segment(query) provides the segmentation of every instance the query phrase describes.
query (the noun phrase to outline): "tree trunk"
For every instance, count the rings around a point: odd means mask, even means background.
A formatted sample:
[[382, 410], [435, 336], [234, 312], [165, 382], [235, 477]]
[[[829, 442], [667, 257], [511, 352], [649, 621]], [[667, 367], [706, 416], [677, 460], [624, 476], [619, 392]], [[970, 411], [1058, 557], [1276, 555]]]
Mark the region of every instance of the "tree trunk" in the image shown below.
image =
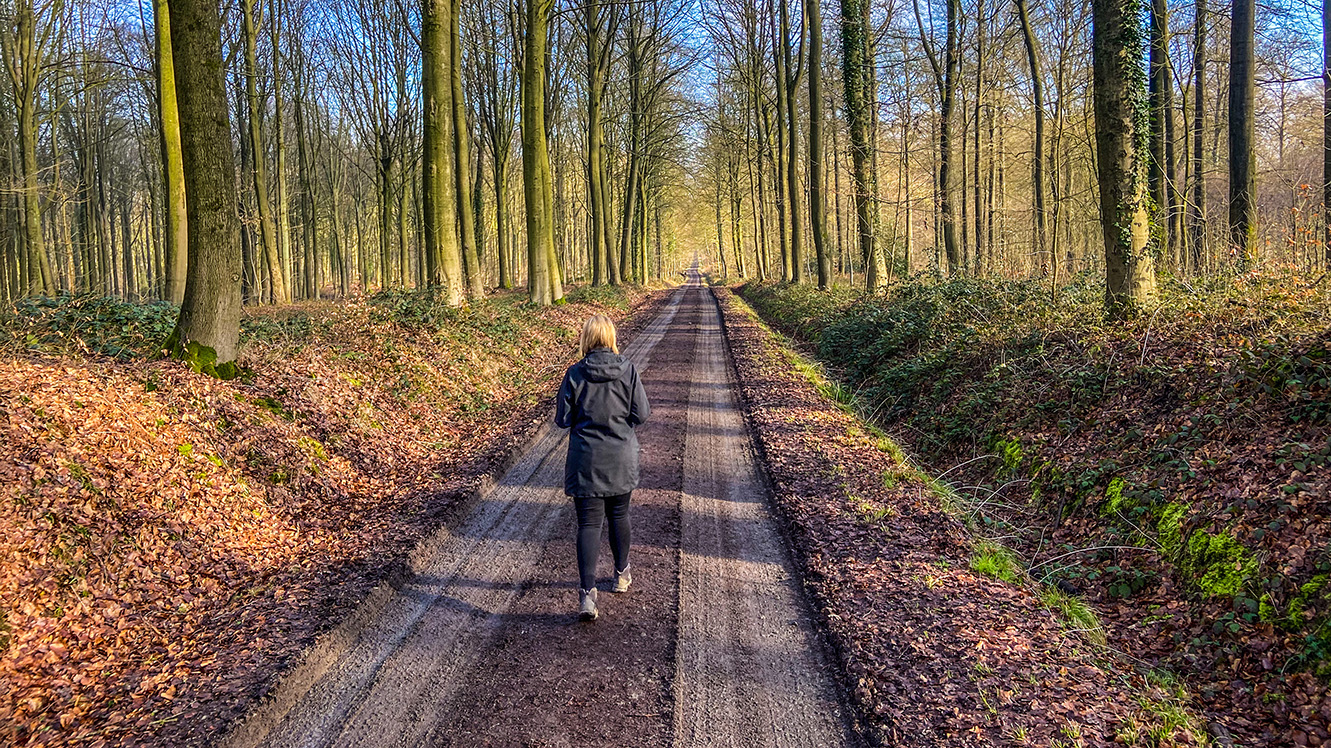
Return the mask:
[[605, 281], [608, 244], [606, 218], [603, 212], [603, 170], [601, 165], [603, 142], [602, 103], [607, 45], [601, 39], [600, 3], [595, 0], [588, 0], [585, 8], [587, 68], [587, 170], [588, 204], [591, 223], [589, 240], [592, 270], [592, 286], [599, 286]]
[[175, 66], [187, 202], [189, 261], [185, 294], [178, 322], [165, 347], [171, 354], [189, 362], [194, 368], [225, 377], [237, 373], [233, 363], [238, 353], [241, 306], [241, 254], [231, 134], [220, 37], [221, 25], [218, 3], [213, 0], [174, 0], [169, 8]]
[[[318, 299], [317, 276], [317, 234], [315, 227], [317, 213], [314, 190], [313, 166], [308, 132], [306, 127], [304, 78], [298, 73], [296, 96], [294, 102], [294, 121], [297, 139], [298, 159], [298, 176], [301, 192], [302, 258], [301, 264], [303, 297], [309, 299]], [[384, 240], [387, 236], [385, 223]]]
[[7, 34], [0, 35], [4, 42], [4, 61], [11, 80], [18, 121], [23, 200], [26, 273], [21, 282], [25, 293], [55, 293], [55, 280], [45, 250], [42, 226], [36, 145], [37, 137], [36, 90], [45, 56], [36, 31], [36, 20], [31, 0], [18, 0], [14, 10], [14, 30], [12, 38]]
[[630, 253], [636, 214], [641, 208], [638, 203], [643, 164], [641, 156], [643, 139], [641, 81], [642, 71], [640, 42], [638, 38], [636, 25], [630, 20], [626, 59], [629, 93], [629, 127], [628, 162], [623, 206], [620, 224], [620, 235], [618, 248], [621, 273], [627, 277], [632, 273], [633, 259]]
[[1094, 93], [1099, 190], [1106, 265], [1106, 312], [1112, 318], [1122, 318], [1154, 300], [1156, 283], [1149, 246], [1150, 234], [1145, 173], [1148, 155], [1147, 145], [1145, 73], [1141, 64], [1145, 53], [1140, 20], [1140, 0], [1093, 0], [1093, 43]]
[[1151, 159], [1150, 182], [1152, 197], [1156, 207], [1156, 230], [1161, 239], [1160, 250], [1161, 257], [1172, 257], [1178, 241], [1176, 226], [1177, 201], [1175, 184], [1177, 177], [1174, 149], [1174, 136], [1173, 81], [1169, 50], [1168, 12], [1165, 0], [1152, 0], [1150, 16], [1150, 75]]
[[[799, 71], [792, 71], [792, 49], [788, 13], [788, 3], [784, 0], [778, 0], [780, 9], [781, 48], [780, 54], [783, 61], [786, 78], [777, 83], [786, 87], [786, 101], [788, 157], [786, 164], [786, 191], [789, 202], [790, 246], [789, 267], [789, 281], [798, 283], [802, 281], [803, 269], [803, 221], [801, 215], [802, 189], [799, 176], [799, 161], [797, 153], [799, 140], [797, 95], [799, 80], [802, 75], [803, 60], [799, 62]], [[803, 46], [803, 29], [801, 29], [801, 46]]]
[[185, 187], [181, 149], [181, 137], [171, 40], [168, 0], [154, 0], [154, 27], [155, 31], [158, 117], [164, 189], [163, 195], [165, 224], [164, 229], [166, 286], [164, 297], [175, 305], [183, 301], [188, 262], [188, 237]]
[[1039, 47], [1030, 22], [1026, 0], [1014, 0], [1023, 34], [1028, 64], [1031, 76], [1034, 101], [1034, 139], [1032, 159], [1032, 187], [1035, 217], [1035, 251], [1040, 258], [1047, 250], [1047, 211], [1045, 203], [1044, 154], [1045, 107], [1042, 65]]
[[[1207, 0], [1197, 0], [1195, 13], [1194, 44], [1194, 93], [1192, 173], [1193, 177], [1193, 197], [1191, 209], [1190, 245], [1194, 272], [1200, 271], [1207, 252], [1205, 170], [1204, 154], [1205, 116], [1205, 74], [1207, 49], [1206, 44]], [[1331, 113], [1331, 93], [1328, 93], [1327, 111]], [[1331, 200], [1327, 200], [1327, 207], [1331, 211]], [[1331, 197], [1331, 186], [1328, 186], [1328, 197]]]
[[[774, 178], [778, 216], [783, 282], [790, 282], [792, 278], [792, 259], [790, 233], [792, 224], [790, 207], [794, 197], [790, 194], [788, 181], [789, 161], [793, 154], [794, 144], [788, 142], [788, 131], [786, 126], [790, 105], [787, 86], [788, 74], [784, 49], [788, 47], [788, 30], [785, 24], [777, 24], [773, 18], [773, 53], [775, 65], [776, 115], [775, 129], [777, 150], [777, 156], [774, 160], [775, 173]], [[784, 10], [775, 15], [785, 15]]]
[[524, 36], [521, 126], [524, 194], [526, 211], [528, 273], [528, 297], [532, 304], [547, 306], [561, 299], [555, 295], [557, 267], [554, 258], [553, 223], [551, 209], [553, 200], [545, 112], [546, 74], [549, 18], [553, 0], [526, 0], [526, 32]]
[[480, 266], [476, 238], [476, 224], [472, 213], [470, 134], [466, 114], [466, 104], [463, 91], [462, 58], [460, 35], [461, 0], [451, 0], [449, 39], [451, 55], [450, 75], [452, 92], [454, 174], [456, 182], [457, 206], [456, 211], [460, 234], [463, 269], [465, 273], [467, 294], [474, 300], [482, 300], [485, 296], [482, 270]]
[[484, 165], [480, 145], [474, 161], [471, 177], [472, 181], [471, 202], [472, 220], [475, 232], [477, 267], [482, 279], [482, 286], [484, 287], [486, 252], [486, 232], [484, 226]]
[[451, 131], [455, 115], [452, 103], [450, 40], [451, 34], [451, 0], [423, 0], [421, 44], [422, 57], [423, 133], [423, 205], [426, 249], [427, 285], [443, 285], [446, 304], [459, 307], [463, 302], [462, 264], [458, 245], [456, 188], [454, 173], [454, 148]]
[[975, 247], [973, 271], [978, 278], [982, 271], [982, 260], [985, 248], [982, 181], [983, 164], [982, 159], [982, 118], [985, 100], [984, 86], [986, 43], [986, 22], [984, 0], [978, 0], [976, 17], [977, 37], [974, 119], [975, 125], [973, 159], [973, 211]]
[[513, 288], [513, 265], [512, 247], [508, 205], [509, 200], [507, 172], [507, 154], [502, 155], [496, 152], [494, 163], [496, 233], [497, 256], [500, 279], [499, 288], [508, 289]]
[[1323, 85], [1324, 89], [1323, 114], [1324, 120], [1324, 143], [1323, 166], [1324, 181], [1323, 190], [1324, 204], [1323, 208], [1324, 232], [1324, 271], [1331, 272], [1331, 14], [1328, 1], [1324, 0], [1322, 10], [1324, 57]]
[[282, 11], [281, 0], [272, 0], [270, 11], [270, 38], [272, 50], [272, 61], [274, 113], [276, 204], [275, 210], [278, 258], [281, 269], [281, 282], [282, 296], [289, 300], [292, 294], [291, 279], [291, 239], [290, 210], [285, 157], [285, 124], [283, 116], [282, 77], [282, 62], [279, 27]]
[[878, 250], [875, 240], [873, 213], [873, 198], [876, 188], [870, 172], [871, 152], [875, 145], [871, 142], [870, 109], [875, 106], [868, 68], [873, 64], [869, 51], [868, 0], [843, 0], [841, 7], [841, 19], [843, 86], [852, 160], [852, 182], [861, 256], [866, 268], [866, 287], [869, 293], [876, 293], [883, 279], [878, 274]]
[[276, 228], [268, 193], [267, 182], [266, 150], [263, 143], [261, 103], [257, 88], [257, 32], [253, 6], [258, 0], [241, 0], [245, 52], [245, 86], [248, 109], [249, 136], [247, 144], [251, 152], [252, 184], [254, 189], [262, 242], [265, 267], [269, 283], [272, 303], [286, 303], [277, 243]]
[[724, 233], [722, 217], [722, 176], [719, 162], [716, 169], [715, 192], [715, 218], [717, 242], [718, 259], [721, 271], [721, 276], [724, 281], [728, 276], [728, 270], [724, 248]]
[[1255, 0], [1233, 0], [1230, 60], [1229, 121], [1229, 149], [1230, 200], [1229, 223], [1232, 250], [1241, 267], [1247, 267], [1256, 257], [1256, 219], [1254, 125], [1255, 79], [1254, 40]]
[[827, 202], [825, 193], [822, 73], [822, 37], [821, 0], [804, 0], [807, 9], [809, 32], [809, 53], [808, 57], [810, 114], [809, 139], [810, 216], [817, 263], [818, 287], [824, 290], [830, 288], [832, 281], [831, 257], [828, 246]]
[[599, 14], [600, 2], [591, 2], [588, 6], [588, 46], [589, 78], [588, 109], [588, 139], [589, 201], [594, 212], [591, 240], [594, 246], [594, 262], [603, 266], [605, 280], [614, 286], [622, 282], [620, 264], [612, 246], [611, 229], [610, 189], [604, 145], [603, 99], [613, 45], [608, 37], [612, 35], [615, 15], [610, 16], [603, 23]]
[[131, 225], [132, 199], [128, 190], [122, 192], [120, 203], [120, 218], [121, 246], [123, 262], [124, 294], [126, 299], [132, 301], [137, 300], [139, 294], [133, 252], [133, 247]]
[[915, 1], [915, 13], [921, 40], [934, 74], [935, 84], [939, 94], [938, 133], [939, 138], [938, 157], [938, 203], [948, 275], [961, 271], [962, 257], [956, 233], [956, 209], [952, 198], [954, 178], [952, 173], [953, 141], [953, 118], [959, 61], [958, 48], [958, 30], [960, 19], [960, 0], [948, 0], [944, 56], [941, 62], [929, 39], [929, 33], [925, 28], [917, 0]]

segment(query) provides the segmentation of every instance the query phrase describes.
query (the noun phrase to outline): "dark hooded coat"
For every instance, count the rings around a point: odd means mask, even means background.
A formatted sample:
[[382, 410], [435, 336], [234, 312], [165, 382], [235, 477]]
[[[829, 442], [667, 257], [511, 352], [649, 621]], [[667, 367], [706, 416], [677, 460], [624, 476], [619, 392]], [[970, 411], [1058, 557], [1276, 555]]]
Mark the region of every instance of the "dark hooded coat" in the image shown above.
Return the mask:
[[627, 494], [637, 486], [639, 479], [639, 446], [634, 429], [649, 418], [650, 407], [638, 373], [634, 364], [607, 348], [596, 348], [566, 372], [558, 395], [555, 422], [558, 427], [570, 429], [565, 475], [565, 494], [574, 497], [605, 497]]

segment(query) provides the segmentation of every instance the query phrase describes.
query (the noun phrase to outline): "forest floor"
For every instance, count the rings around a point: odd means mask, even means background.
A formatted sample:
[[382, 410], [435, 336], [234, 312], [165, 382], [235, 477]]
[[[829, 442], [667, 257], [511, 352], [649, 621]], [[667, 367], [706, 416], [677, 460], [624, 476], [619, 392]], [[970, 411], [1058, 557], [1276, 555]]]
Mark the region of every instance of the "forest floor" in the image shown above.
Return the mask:
[[513, 449], [545, 414], [550, 394], [576, 351], [576, 334], [589, 312], [646, 320], [664, 296], [628, 291], [574, 293], [573, 303], [538, 312], [525, 307], [519, 294], [502, 294], [470, 310], [447, 310], [423, 294], [399, 293], [352, 301], [246, 311], [241, 362], [251, 373], [224, 383], [151, 357], [153, 345], [168, 333], [174, 317], [167, 305], [130, 305], [88, 297], [25, 300], [0, 325], [0, 687], [0, 745], [203, 745], [243, 713], [305, 647], [357, 606], [378, 582], [399, 573], [408, 553], [490, 474], [504, 467]]
[[[907, 512], [894, 497], [922, 471], [944, 479], [919, 489], [921, 497], [941, 493], [947, 512], [920, 531], [925, 539], [962, 524], [975, 541], [951, 547], [950, 564], [972, 572], [967, 582], [1068, 613], [1104, 638], [1073, 647], [1118, 681], [1145, 681], [1167, 709], [1107, 694], [1101, 712], [1142, 720], [1144, 711], [1157, 714], [1177, 739], [1252, 746], [1322, 745], [1331, 740], [1331, 519], [1331, 303], [1324, 288], [1296, 274], [1277, 271], [1165, 284], [1159, 311], [1124, 323], [1106, 324], [1099, 315], [1100, 289], [1093, 279], [1065, 288], [1052, 301], [1047, 287], [998, 281], [904, 282], [879, 299], [754, 283], [740, 292], [770, 322], [826, 367], [825, 395], [846, 411], [868, 416], [905, 446], [918, 468], [871, 463], [872, 449], [861, 449], [862, 479], [848, 482], [846, 503], [883, 528], [865, 531], [867, 547], [889, 546]], [[875, 668], [887, 662], [899, 625], [858, 618], [881, 632], [882, 648], [842, 656], [868, 670], [864, 704], [892, 706], [906, 687]], [[1009, 708], [992, 696], [1026, 677], [986, 661], [1000, 679], [976, 671], [978, 696], [997, 726], [1009, 718]], [[814, 560], [827, 569], [828, 600], [852, 594], [839, 584], [844, 566], [810, 539]], [[813, 418], [793, 419], [783, 402], [765, 417], [798, 435]], [[854, 576], [867, 608], [890, 594]], [[1158, 745], [1157, 736], [1128, 724], [1140, 744]], [[1092, 691], [1106, 683], [1088, 669]], [[846, 440], [874, 441], [857, 435], [850, 423]]]

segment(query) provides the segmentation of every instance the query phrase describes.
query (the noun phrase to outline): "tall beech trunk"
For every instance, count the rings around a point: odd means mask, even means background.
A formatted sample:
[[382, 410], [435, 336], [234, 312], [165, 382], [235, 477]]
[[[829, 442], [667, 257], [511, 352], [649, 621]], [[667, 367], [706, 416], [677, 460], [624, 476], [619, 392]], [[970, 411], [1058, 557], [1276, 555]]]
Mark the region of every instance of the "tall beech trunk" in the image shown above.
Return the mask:
[[451, 34], [451, 0], [423, 0], [421, 29], [423, 117], [423, 203], [427, 285], [442, 285], [448, 306], [460, 306], [463, 302], [462, 263], [458, 244], [456, 187], [454, 172], [454, 146], [451, 129], [455, 117], [452, 100], [450, 40]]
[[1093, 0], [1093, 53], [1096, 150], [1102, 226], [1105, 245], [1106, 275], [1106, 312], [1112, 319], [1126, 316], [1152, 301], [1157, 290], [1151, 253], [1146, 174], [1149, 145], [1145, 74], [1142, 64], [1145, 51], [1141, 23], [1141, 0]]
[[317, 270], [318, 251], [315, 224], [317, 214], [316, 197], [314, 193], [313, 164], [309, 134], [306, 124], [306, 100], [305, 79], [298, 71], [296, 81], [296, 96], [294, 102], [294, 123], [297, 137], [298, 177], [301, 194], [300, 202], [302, 231], [301, 285], [305, 299], [318, 299]]
[[719, 162], [721, 157], [718, 154], [718, 162], [715, 173], [715, 193], [714, 197], [718, 260], [723, 281], [728, 277], [728, 269], [725, 257], [724, 242], [725, 233], [723, 228], [722, 213], [722, 175]]
[[462, 52], [460, 37], [461, 0], [451, 0], [449, 39], [451, 57], [450, 72], [454, 170], [457, 201], [456, 212], [459, 229], [462, 261], [468, 296], [475, 300], [483, 299], [485, 294], [482, 269], [480, 265], [476, 236], [476, 224], [472, 210], [470, 132], [467, 122], [462, 73]]
[[137, 280], [137, 275], [134, 259], [131, 224], [131, 215], [132, 199], [127, 189], [120, 195], [120, 216], [121, 250], [123, 263], [124, 297], [128, 300], [136, 300], [139, 294]]
[[613, 248], [611, 234], [612, 216], [604, 142], [603, 99], [614, 46], [611, 42], [618, 17], [617, 8], [612, 5], [608, 16], [601, 15], [601, 2], [589, 2], [587, 9], [588, 39], [588, 176], [589, 202], [593, 220], [591, 241], [593, 252], [594, 274], [604, 272], [604, 280], [616, 286], [622, 281], [619, 259]]
[[[1195, 12], [1194, 43], [1194, 81], [1192, 159], [1193, 194], [1190, 217], [1190, 246], [1194, 271], [1200, 271], [1207, 252], [1205, 170], [1205, 93], [1207, 44], [1206, 25], [1208, 13], [1207, 0], [1197, 0]], [[1331, 87], [1329, 85], [1327, 110], [1331, 113]], [[1327, 195], [1331, 197], [1331, 182], [1328, 182]], [[1327, 209], [1331, 211], [1331, 198], [1327, 203]], [[1331, 220], [1327, 229], [1331, 232]], [[1324, 12], [1324, 29], [1326, 24]]]
[[[800, 183], [797, 147], [799, 141], [797, 93], [804, 63], [802, 54], [792, 57], [788, 7], [786, 0], [778, 0], [780, 9], [780, 51], [786, 78], [777, 85], [784, 85], [785, 89], [788, 156], [786, 163], [786, 192], [788, 196], [790, 235], [789, 280], [797, 283], [802, 281], [803, 269], [803, 220], [801, 214], [802, 187]], [[799, 46], [803, 47], [803, 27]], [[791, 65], [798, 65], [793, 71]], [[819, 0], [807, 0], [815, 3]]]
[[[788, 180], [789, 160], [793, 154], [794, 144], [788, 141], [788, 130], [786, 125], [790, 108], [786, 56], [782, 51], [789, 42], [782, 42], [783, 34], [787, 34], [786, 24], [777, 24], [775, 16], [784, 15], [783, 11], [773, 14], [772, 31], [775, 72], [776, 106], [776, 123], [775, 127], [777, 154], [774, 164], [776, 170], [775, 179], [782, 267], [782, 282], [792, 281], [791, 226], [791, 204], [795, 196], [790, 194]], [[780, 4], [786, 0], [774, 0]]]
[[277, 240], [276, 226], [269, 197], [266, 155], [262, 131], [262, 109], [257, 87], [257, 32], [254, 6], [257, 0], [241, 0], [245, 52], [245, 87], [248, 110], [248, 146], [251, 156], [251, 175], [260, 227], [264, 263], [269, 283], [270, 302], [285, 304], [288, 300], [283, 283]]
[[239, 325], [242, 308], [240, 227], [236, 210], [237, 202], [230, 122], [226, 91], [219, 5], [215, 0], [173, 0], [169, 8], [181, 130], [182, 153], [186, 186], [189, 259], [185, 293], [178, 321], [165, 346], [171, 354], [189, 361], [195, 368], [224, 377], [237, 373], [233, 363], [238, 353]]
[[512, 289], [514, 284], [513, 279], [514, 275], [509, 207], [508, 177], [507, 170], [508, 154], [496, 151], [494, 157], [496, 240], [498, 268], [500, 278], [499, 287], [505, 289]]
[[1254, 128], [1255, 110], [1255, 71], [1254, 44], [1255, 0], [1234, 0], [1232, 8], [1228, 136], [1229, 150], [1230, 199], [1229, 222], [1231, 247], [1241, 267], [1245, 267], [1255, 259], [1257, 217], [1256, 213]]
[[856, 218], [861, 256], [866, 269], [866, 289], [874, 294], [885, 279], [879, 277], [879, 250], [875, 242], [874, 201], [876, 186], [871, 169], [873, 143], [871, 139], [871, 109], [876, 105], [870, 84], [872, 60], [869, 50], [868, 0], [843, 0], [841, 7], [843, 86], [852, 160], [852, 177]]
[[605, 78], [611, 45], [602, 39], [603, 25], [600, 4], [597, 0], [589, 0], [585, 7], [587, 70], [587, 176], [588, 202], [591, 225], [589, 240], [592, 270], [592, 284], [597, 287], [607, 280], [614, 284], [619, 281], [609, 273], [607, 264], [610, 254], [607, 224], [608, 218], [605, 213], [603, 176], [605, 171], [602, 164], [604, 136], [602, 117], [602, 104], [605, 86]]
[[766, 153], [770, 139], [765, 129], [766, 114], [761, 99], [759, 78], [755, 74], [752, 94], [755, 105], [754, 115], [756, 144], [755, 148], [756, 162], [753, 169], [756, 181], [755, 206], [759, 237], [756, 253], [756, 268], [760, 282], [769, 279], [769, 234], [770, 228], [767, 215]]
[[1177, 172], [1174, 147], [1175, 127], [1172, 68], [1169, 53], [1169, 26], [1166, 0], [1152, 0], [1150, 16], [1150, 71], [1149, 102], [1151, 117], [1151, 156], [1150, 185], [1157, 216], [1157, 233], [1161, 239], [1160, 246], [1161, 256], [1168, 258], [1173, 256], [1178, 242], [1177, 217]]
[[163, 173], [164, 232], [166, 285], [164, 297], [175, 305], [183, 302], [188, 263], [188, 249], [187, 210], [181, 144], [180, 126], [172, 51], [168, 0], [153, 0], [155, 37], [159, 134]]
[[1034, 138], [1032, 160], [1032, 188], [1035, 219], [1035, 250], [1038, 256], [1045, 256], [1048, 239], [1044, 158], [1045, 114], [1043, 74], [1040, 50], [1030, 20], [1026, 0], [1013, 0], [1022, 30], [1028, 65], [1032, 83], [1034, 111]]
[[818, 283], [819, 289], [827, 290], [832, 284], [831, 257], [828, 246], [827, 200], [825, 190], [822, 73], [822, 33], [821, 0], [805, 0], [809, 31], [809, 48], [808, 59], [810, 120], [809, 127], [809, 149], [810, 217], [816, 256]]
[[21, 280], [23, 293], [54, 293], [56, 289], [55, 279], [45, 249], [38, 175], [40, 167], [37, 157], [37, 142], [38, 134], [36, 89], [45, 63], [44, 36], [37, 33], [35, 16], [31, 0], [18, 0], [14, 9], [14, 29], [12, 39], [8, 34], [0, 35], [4, 43], [4, 62], [10, 77], [17, 113], [23, 198], [25, 274]]
[[526, 207], [528, 279], [528, 297], [532, 304], [547, 306], [562, 298], [562, 288], [554, 251], [553, 197], [545, 111], [546, 77], [549, 17], [554, 0], [526, 0], [526, 32], [524, 36], [521, 127], [524, 195]]
[[947, 0], [946, 37], [942, 60], [929, 40], [929, 33], [925, 28], [917, 0], [914, 7], [921, 40], [932, 69], [939, 96], [938, 128], [938, 202], [948, 274], [953, 275], [962, 270], [962, 251], [957, 238], [956, 206], [953, 197], [955, 179], [952, 172], [953, 160], [953, 124], [959, 62], [959, 28], [961, 11], [960, 0]]
[[628, 160], [624, 198], [619, 230], [620, 236], [618, 244], [620, 271], [626, 278], [633, 273], [632, 241], [637, 213], [642, 209], [638, 199], [643, 168], [642, 65], [642, 43], [636, 21], [630, 15], [628, 37], [625, 43], [628, 84], [629, 127]]
[[475, 233], [477, 265], [481, 273], [484, 274], [487, 249], [486, 244], [486, 233], [484, 227], [485, 204], [484, 193], [484, 168], [482, 152], [483, 148], [477, 141], [477, 152], [471, 172], [472, 185], [470, 206]]
[[[281, 268], [281, 281], [282, 295], [289, 300], [292, 294], [291, 279], [291, 239], [290, 208], [285, 156], [285, 125], [283, 111], [282, 78], [282, 60], [280, 40], [280, 24], [283, 11], [280, 0], [272, 0], [270, 8], [270, 39], [272, 50], [272, 63], [274, 107], [274, 168], [276, 205], [275, 210], [278, 257]], [[342, 291], [345, 296], [345, 286]]]
[[983, 272], [982, 264], [985, 246], [982, 181], [983, 166], [981, 149], [982, 145], [982, 119], [985, 102], [985, 70], [984, 65], [986, 54], [986, 24], [984, 0], [977, 0], [977, 38], [974, 123], [975, 122], [973, 161], [973, 212], [975, 248], [973, 271], [977, 277]]
[[1324, 0], [1322, 8], [1322, 17], [1324, 52], [1323, 86], [1324, 90], [1323, 113], [1324, 120], [1323, 125], [1324, 146], [1323, 161], [1324, 184], [1323, 188], [1324, 206], [1323, 210], [1324, 230], [1324, 269], [1331, 272], [1331, 4]]

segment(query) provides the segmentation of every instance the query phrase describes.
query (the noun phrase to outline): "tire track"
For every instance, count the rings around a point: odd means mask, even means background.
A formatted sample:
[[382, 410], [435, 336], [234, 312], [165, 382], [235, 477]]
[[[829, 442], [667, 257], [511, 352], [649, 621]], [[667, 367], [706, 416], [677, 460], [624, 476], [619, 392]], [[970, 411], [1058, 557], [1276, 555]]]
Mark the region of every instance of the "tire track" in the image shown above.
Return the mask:
[[780, 538], [768, 511], [766, 495], [745, 423], [736, 404], [732, 370], [714, 297], [707, 291], [701, 310], [690, 400], [684, 466], [680, 563], [680, 618], [676, 665], [674, 728], [676, 746], [827, 746], [853, 744], [808, 612]]

